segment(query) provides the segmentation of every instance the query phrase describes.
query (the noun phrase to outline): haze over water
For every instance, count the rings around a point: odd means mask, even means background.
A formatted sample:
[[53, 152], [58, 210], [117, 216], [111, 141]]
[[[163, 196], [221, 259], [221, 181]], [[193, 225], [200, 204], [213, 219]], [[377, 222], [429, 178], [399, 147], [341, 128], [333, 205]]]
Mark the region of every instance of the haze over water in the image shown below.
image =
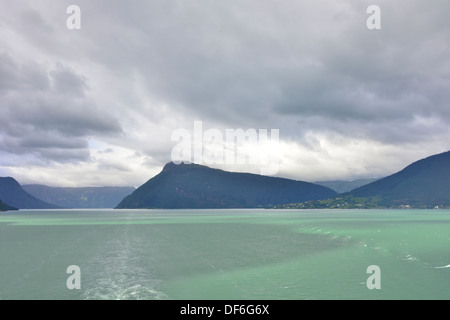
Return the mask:
[[[450, 299], [450, 210], [235, 210], [26, 210], [0, 213], [0, 299], [257, 299]], [[71, 265], [79, 265], [81, 273], [81, 289], [68, 290], [66, 268]], [[381, 289], [368, 290], [366, 283], [370, 275], [366, 271], [369, 265], [378, 265], [381, 271]]]

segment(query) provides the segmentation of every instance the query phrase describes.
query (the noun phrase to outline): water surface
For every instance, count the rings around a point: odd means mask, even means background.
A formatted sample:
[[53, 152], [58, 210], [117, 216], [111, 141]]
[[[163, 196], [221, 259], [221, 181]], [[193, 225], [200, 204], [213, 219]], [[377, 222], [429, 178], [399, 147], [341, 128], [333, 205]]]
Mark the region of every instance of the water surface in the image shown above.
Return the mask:
[[[450, 210], [238, 210], [26, 210], [0, 213], [0, 299], [250, 299], [450, 299]], [[369, 265], [378, 265], [381, 271], [381, 289], [368, 290], [366, 281], [369, 276], [365, 271]], [[65, 272], [69, 265], [78, 265], [81, 271], [81, 289], [69, 290], [65, 283], [70, 275]]]

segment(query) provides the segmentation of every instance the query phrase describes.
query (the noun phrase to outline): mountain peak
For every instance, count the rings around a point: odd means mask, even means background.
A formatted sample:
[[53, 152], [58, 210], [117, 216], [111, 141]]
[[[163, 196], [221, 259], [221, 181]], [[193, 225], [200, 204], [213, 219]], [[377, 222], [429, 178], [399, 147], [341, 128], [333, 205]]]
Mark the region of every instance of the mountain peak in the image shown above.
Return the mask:
[[173, 162], [169, 162], [164, 166], [162, 171], [166, 171], [174, 169], [178, 166], [183, 165], [184, 165], [184, 162], [182, 162], [178, 164], [177, 164]]
[[183, 161], [179, 163], [177, 163], [170, 161], [172, 162], [169, 162], [164, 166], [162, 171], [167, 171], [175, 169], [192, 167], [193, 166], [200, 166], [198, 165], [193, 164], [195, 163], [185, 162]]
[[13, 185], [17, 186], [21, 186], [20, 185], [14, 178], [10, 177], [0, 177], [0, 183], [5, 184]]

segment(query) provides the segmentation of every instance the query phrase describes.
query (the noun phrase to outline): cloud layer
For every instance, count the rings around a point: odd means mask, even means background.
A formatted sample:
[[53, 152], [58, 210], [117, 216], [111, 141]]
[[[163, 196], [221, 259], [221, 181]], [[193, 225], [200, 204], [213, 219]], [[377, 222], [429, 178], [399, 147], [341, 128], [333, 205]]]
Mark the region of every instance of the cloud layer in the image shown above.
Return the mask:
[[[355, 178], [390, 174], [419, 158], [449, 149], [450, 93], [450, 4], [446, 1], [355, 1], [233, 0], [224, 2], [200, 0], [186, 1], [76, 1], [81, 9], [81, 30], [68, 30], [66, 25], [68, 1], [0, 1], [0, 175], [12, 175], [23, 181], [60, 185], [140, 184], [159, 171], [164, 163], [168, 161], [175, 143], [169, 138], [178, 127], [193, 130], [194, 120], [202, 121], [205, 128], [280, 129], [280, 143], [278, 147], [280, 166], [278, 175], [309, 181]], [[381, 7], [381, 30], [368, 30], [366, 7], [375, 3]], [[227, 165], [225, 169], [258, 172], [256, 167]]]

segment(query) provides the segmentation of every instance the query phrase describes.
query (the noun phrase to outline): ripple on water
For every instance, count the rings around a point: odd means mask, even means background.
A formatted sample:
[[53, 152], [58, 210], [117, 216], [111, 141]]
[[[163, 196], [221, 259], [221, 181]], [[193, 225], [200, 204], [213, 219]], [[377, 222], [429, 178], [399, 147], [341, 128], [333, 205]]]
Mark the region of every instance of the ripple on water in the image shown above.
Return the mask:
[[124, 286], [119, 286], [113, 283], [108, 287], [96, 288], [92, 288], [85, 291], [83, 298], [87, 300], [167, 300], [169, 299], [168, 295], [163, 292], [144, 286], [140, 284], [136, 284], [128, 287]]

